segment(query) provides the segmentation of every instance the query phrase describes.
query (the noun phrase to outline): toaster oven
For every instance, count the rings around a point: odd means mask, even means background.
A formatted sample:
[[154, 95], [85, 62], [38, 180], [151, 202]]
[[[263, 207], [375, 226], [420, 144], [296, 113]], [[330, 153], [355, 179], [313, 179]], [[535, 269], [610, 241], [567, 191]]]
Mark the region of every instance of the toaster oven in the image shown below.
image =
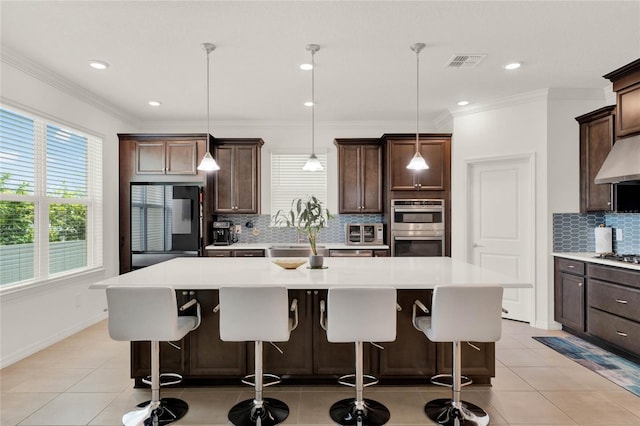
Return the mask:
[[382, 223], [377, 223], [373, 224], [346, 224], [346, 244], [351, 245], [380, 245], [384, 244], [384, 228]]

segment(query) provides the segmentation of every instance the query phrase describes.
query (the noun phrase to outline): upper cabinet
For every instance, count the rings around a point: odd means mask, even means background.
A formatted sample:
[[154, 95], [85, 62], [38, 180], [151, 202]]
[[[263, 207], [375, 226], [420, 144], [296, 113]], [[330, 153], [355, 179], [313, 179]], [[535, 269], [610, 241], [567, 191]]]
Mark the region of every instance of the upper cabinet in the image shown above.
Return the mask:
[[383, 147], [380, 139], [336, 139], [334, 142], [338, 149], [338, 181], [339, 213], [381, 213], [383, 209], [382, 201], [383, 179]]
[[419, 143], [419, 149], [421, 154], [427, 162], [429, 169], [420, 171], [415, 171], [405, 168], [415, 153], [416, 147], [415, 135], [405, 134], [400, 135], [388, 134], [382, 137], [387, 142], [389, 191], [448, 191], [450, 187], [451, 134], [420, 134]]
[[636, 134], [640, 134], [640, 59], [639, 59], [603, 76], [611, 81], [617, 98], [616, 121], [616, 137], [620, 138]]
[[196, 175], [198, 155], [197, 141], [193, 140], [145, 140], [141, 141], [135, 141], [135, 174], [167, 174]]
[[223, 214], [237, 213], [242, 214], [260, 214], [260, 157], [261, 148], [264, 143], [262, 139], [255, 138], [251, 139], [214, 139], [213, 155], [220, 168], [213, 176], [214, 186], [213, 193], [214, 213]]
[[610, 211], [613, 207], [613, 193], [611, 184], [595, 184], [594, 179], [607, 156], [614, 142], [615, 105], [611, 105], [576, 118], [580, 127], [580, 213], [599, 211]]

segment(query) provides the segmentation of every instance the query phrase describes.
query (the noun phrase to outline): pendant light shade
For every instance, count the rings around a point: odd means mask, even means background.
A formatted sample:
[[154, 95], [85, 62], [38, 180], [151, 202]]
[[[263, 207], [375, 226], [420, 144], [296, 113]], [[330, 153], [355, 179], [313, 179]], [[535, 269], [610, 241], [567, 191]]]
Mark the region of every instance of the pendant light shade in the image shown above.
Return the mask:
[[311, 154], [303, 167], [303, 171], [320, 171], [324, 169], [318, 158], [316, 157], [315, 152], [314, 140], [315, 136], [315, 116], [314, 118], [315, 107], [314, 75], [315, 70], [314, 55], [320, 48], [320, 46], [316, 44], [310, 44], [305, 47], [307, 51], [311, 52], [312, 61], [311, 64], [312, 82], [311, 87], [312, 101], [311, 110], [312, 116], [311, 135], [312, 147]]
[[407, 169], [416, 170], [425, 170], [429, 168], [425, 160], [419, 151], [419, 96], [420, 98], [419, 89], [419, 55], [421, 51], [426, 45], [423, 43], [416, 43], [409, 47], [416, 53], [416, 125], [416, 151], [410, 162], [406, 167]]
[[206, 93], [207, 113], [206, 122], [207, 120], [206, 145], [206, 151], [200, 163], [197, 168], [198, 170], [208, 172], [220, 170], [220, 167], [210, 153], [210, 107], [209, 70], [209, 54], [217, 47], [213, 44], [209, 43], [203, 43], [202, 46], [206, 53]]

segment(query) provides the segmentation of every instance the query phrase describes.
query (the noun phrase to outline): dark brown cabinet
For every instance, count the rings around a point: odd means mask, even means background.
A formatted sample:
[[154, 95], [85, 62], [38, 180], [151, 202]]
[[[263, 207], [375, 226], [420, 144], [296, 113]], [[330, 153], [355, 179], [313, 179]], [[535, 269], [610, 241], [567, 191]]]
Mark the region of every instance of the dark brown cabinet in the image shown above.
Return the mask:
[[213, 155], [221, 168], [213, 176], [214, 185], [213, 194], [214, 213], [225, 214], [235, 213], [242, 214], [260, 214], [260, 153], [263, 143], [262, 139], [216, 139], [213, 149]]
[[559, 322], [568, 328], [580, 332], [585, 330], [585, 298], [586, 292], [585, 279], [585, 266], [584, 262], [560, 258], [555, 258], [555, 306], [554, 308], [555, 320]]
[[206, 250], [206, 256], [209, 257], [265, 257], [265, 251], [261, 249], [242, 249], [238, 250], [224, 249], [218, 250]]
[[150, 141], [135, 141], [135, 170], [136, 174], [170, 174], [193, 175], [197, 174], [197, 168], [198, 153], [197, 142], [192, 140], [158, 140]]
[[600, 109], [576, 118], [580, 127], [580, 213], [599, 211], [611, 211], [613, 207], [613, 193], [611, 184], [595, 184], [594, 179], [611, 149], [614, 142], [615, 104]]
[[429, 166], [428, 170], [416, 171], [405, 168], [415, 154], [416, 148], [415, 135], [383, 135], [387, 142], [389, 191], [449, 191], [450, 185], [451, 139], [450, 134], [420, 135], [419, 146], [420, 152]]
[[338, 169], [339, 213], [380, 213], [383, 209], [382, 201], [383, 179], [383, 148], [380, 139], [336, 139], [334, 142], [338, 149]]
[[626, 65], [603, 76], [612, 82], [613, 89], [616, 93], [616, 116], [616, 134], [617, 138], [629, 136], [636, 134], [640, 134], [640, 59]]

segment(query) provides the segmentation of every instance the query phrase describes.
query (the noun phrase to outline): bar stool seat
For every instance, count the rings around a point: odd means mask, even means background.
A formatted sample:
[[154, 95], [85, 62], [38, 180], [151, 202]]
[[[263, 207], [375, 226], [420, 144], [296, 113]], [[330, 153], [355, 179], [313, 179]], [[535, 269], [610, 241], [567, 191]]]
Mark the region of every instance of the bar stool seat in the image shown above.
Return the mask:
[[[355, 342], [355, 374], [341, 377], [339, 383], [355, 387], [356, 391], [355, 397], [338, 401], [331, 406], [330, 413], [332, 420], [341, 425], [384, 425], [390, 418], [390, 410], [381, 403], [363, 396], [364, 388], [377, 383], [377, 378], [363, 374], [363, 342], [389, 342], [395, 340], [397, 315], [396, 289], [392, 288], [332, 288], [328, 290], [326, 309], [321, 301], [321, 325], [327, 332], [328, 341], [334, 343]], [[350, 384], [345, 379], [349, 376], [355, 377], [355, 384]], [[326, 310], [326, 324], [324, 320], [324, 311]], [[365, 379], [370, 380], [365, 385]]]
[[[200, 306], [195, 298], [178, 308], [175, 290], [169, 287], [158, 286], [154, 287], [114, 286], [106, 289], [109, 316], [108, 321], [109, 334], [112, 339], [120, 341], [151, 341], [151, 380], [144, 382], [151, 385], [151, 399], [138, 405], [143, 410], [135, 410], [124, 415], [122, 419], [124, 425], [166, 425], [182, 418], [188, 410], [188, 405], [185, 401], [175, 398], [160, 398], [161, 377], [159, 357], [160, 341], [178, 341], [191, 331], [196, 329], [200, 323]], [[196, 310], [196, 315], [178, 315], [179, 310], [184, 312], [194, 306]], [[171, 383], [176, 383], [174, 374]]]
[[[255, 351], [255, 366], [254, 373], [241, 381], [255, 387], [255, 397], [238, 403], [228, 413], [229, 422], [237, 426], [249, 426], [253, 425], [270, 426], [283, 422], [289, 416], [289, 408], [284, 402], [274, 398], [263, 398], [263, 387], [280, 383], [280, 379], [275, 375], [263, 373], [263, 342], [283, 342], [289, 340], [290, 332], [297, 327], [298, 319], [297, 301], [295, 298], [289, 308], [287, 288], [281, 287], [271, 287], [258, 286], [254, 287], [221, 287], [219, 293], [220, 305], [215, 309], [220, 311], [220, 338], [224, 341], [254, 341]], [[264, 377], [270, 378], [271, 382], [265, 383]], [[293, 312], [294, 317], [289, 319], [289, 311]], [[247, 379], [252, 377], [253, 383]]]
[[421, 331], [433, 342], [453, 342], [452, 398], [430, 400], [424, 407], [425, 414], [434, 422], [441, 425], [487, 425], [490, 417], [481, 407], [461, 399], [462, 378], [461, 373], [461, 342], [467, 341], [486, 342], [494, 342], [500, 339], [503, 289], [498, 286], [435, 286], [432, 299], [431, 316], [415, 317], [416, 306], [425, 311], [424, 305], [417, 300], [414, 304], [414, 326]]

